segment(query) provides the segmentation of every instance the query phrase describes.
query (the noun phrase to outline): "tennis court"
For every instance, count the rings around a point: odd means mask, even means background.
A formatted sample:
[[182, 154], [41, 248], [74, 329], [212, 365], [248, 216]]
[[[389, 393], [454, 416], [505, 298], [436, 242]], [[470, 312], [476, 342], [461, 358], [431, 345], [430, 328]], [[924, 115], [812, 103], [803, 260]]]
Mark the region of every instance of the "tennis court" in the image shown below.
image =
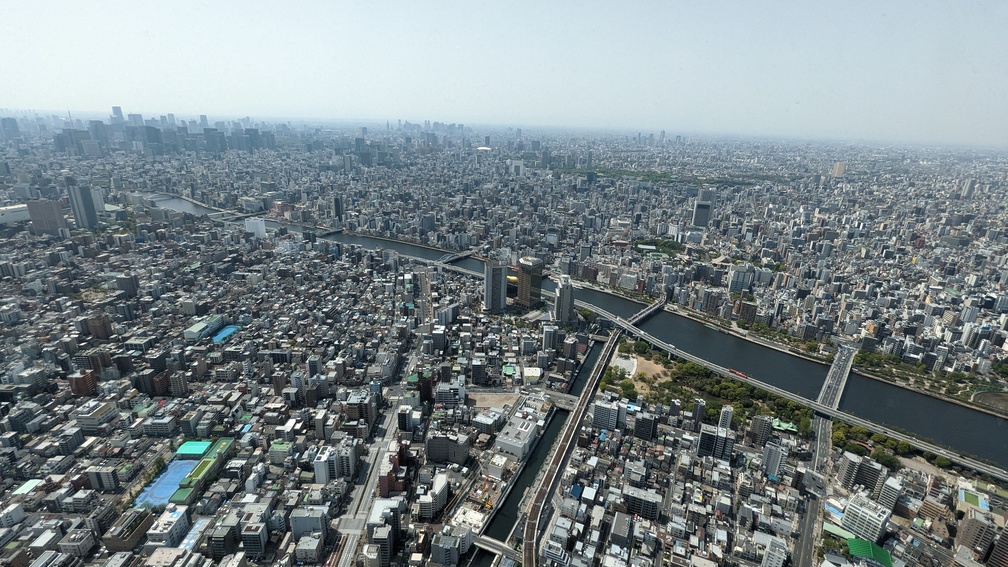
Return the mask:
[[179, 487], [180, 481], [194, 469], [199, 461], [177, 459], [170, 462], [162, 473], [149, 484], [137, 498], [133, 506], [137, 507], [167, 505], [171, 496]]

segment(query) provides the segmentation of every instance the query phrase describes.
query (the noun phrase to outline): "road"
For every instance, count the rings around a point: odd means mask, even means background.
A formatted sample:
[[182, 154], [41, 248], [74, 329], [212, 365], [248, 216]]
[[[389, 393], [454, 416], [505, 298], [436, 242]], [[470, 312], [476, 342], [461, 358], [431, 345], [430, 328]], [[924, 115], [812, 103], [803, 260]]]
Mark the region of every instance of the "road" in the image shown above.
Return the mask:
[[[389, 410], [379, 419], [375, 432], [383, 436], [377, 438], [370, 444], [366, 464], [361, 470], [358, 479], [364, 483], [352, 491], [353, 503], [347, 513], [341, 518], [339, 531], [344, 536], [341, 545], [333, 553], [328, 564], [338, 567], [352, 567], [356, 558], [361, 537], [365, 535], [366, 522], [376, 495], [378, 463], [390, 441], [395, 438], [397, 433], [396, 412]], [[399, 397], [389, 397], [389, 408], [396, 408]], [[415, 356], [406, 368], [410, 369], [415, 363]], [[332, 563], [334, 557], [339, 557], [338, 562]]]
[[[822, 508], [820, 503], [826, 496], [825, 482], [823, 478], [832, 448], [832, 420], [817, 413], [813, 418], [813, 431], [815, 439], [812, 449], [812, 467], [806, 472], [805, 485], [809, 493], [805, 511], [799, 522], [799, 535], [793, 552], [795, 565], [812, 565], [815, 559], [815, 544], [819, 539], [822, 526], [820, 519]], [[857, 350], [847, 345], [841, 345], [828, 372], [817, 401], [825, 406], [837, 409]]]
[[825, 499], [826, 493], [825, 483], [821, 474], [825, 469], [825, 464], [831, 449], [831, 420], [821, 415], [814, 415], [812, 429], [816, 438], [813, 447], [812, 469], [806, 472], [805, 485], [810, 495], [806, 498], [806, 507], [799, 523], [799, 536], [793, 552], [793, 565], [813, 565], [815, 558], [815, 543], [819, 540], [818, 533], [821, 529], [820, 516], [822, 508], [820, 502]]

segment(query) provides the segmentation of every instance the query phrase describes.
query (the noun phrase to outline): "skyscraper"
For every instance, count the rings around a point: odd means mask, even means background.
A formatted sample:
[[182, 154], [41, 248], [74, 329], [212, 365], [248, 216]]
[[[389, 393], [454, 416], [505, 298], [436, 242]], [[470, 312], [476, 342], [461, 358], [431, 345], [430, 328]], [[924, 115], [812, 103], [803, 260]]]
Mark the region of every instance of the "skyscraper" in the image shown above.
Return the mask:
[[489, 312], [496, 313], [502, 312], [506, 307], [507, 265], [500, 261], [491, 259], [485, 263], [484, 302], [484, 310]]
[[61, 228], [66, 228], [67, 224], [62, 212], [59, 202], [51, 200], [46, 200], [32, 200], [27, 203], [29, 215], [32, 223], [33, 229], [36, 234], [49, 234], [58, 235]]
[[557, 322], [561, 324], [567, 324], [574, 316], [574, 301], [572, 281], [569, 275], [561, 275], [557, 286], [556, 297], [556, 301], [554, 309], [554, 317]]
[[20, 133], [18, 123], [16, 118], [8, 117], [0, 119], [0, 132], [5, 140], [10, 140], [19, 137]]
[[68, 176], [65, 180], [67, 187], [71, 208], [74, 215], [75, 222], [78, 228], [92, 229], [98, 227], [99, 213], [103, 211], [104, 205], [100, 190], [79, 185], [75, 178]]
[[527, 308], [533, 308], [538, 306], [541, 301], [541, 293], [543, 266], [543, 261], [538, 258], [526, 256], [519, 259], [518, 266], [519, 270], [518, 279], [518, 294], [516, 302], [519, 306]]

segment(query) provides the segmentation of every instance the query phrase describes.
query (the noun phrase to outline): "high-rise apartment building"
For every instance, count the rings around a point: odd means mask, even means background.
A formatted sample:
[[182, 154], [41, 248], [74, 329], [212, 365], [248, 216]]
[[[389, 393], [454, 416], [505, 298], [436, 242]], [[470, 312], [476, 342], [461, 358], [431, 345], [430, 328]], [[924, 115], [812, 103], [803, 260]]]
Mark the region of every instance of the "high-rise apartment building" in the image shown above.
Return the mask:
[[692, 415], [693, 423], [693, 431], [698, 432], [700, 431], [706, 409], [706, 401], [702, 398], [696, 398], [694, 403]]
[[784, 464], [788, 455], [788, 450], [777, 442], [766, 443], [763, 455], [763, 465], [765, 474], [770, 478], [774, 480], [779, 479]]
[[722, 407], [722, 408], [720, 413], [718, 427], [722, 428], [726, 428], [730, 429], [733, 417], [733, 407], [730, 405], [726, 405]]
[[503, 312], [506, 307], [507, 266], [505, 263], [495, 260], [488, 260], [485, 264], [484, 297], [484, 310], [493, 313]]
[[961, 545], [968, 548], [982, 559], [986, 556], [991, 547], [998, 532], [998, 528], [992, 517], [988, 513], [974, 508], [970, 508], [963, 519], [959, 523], [959, 528], [955, 539], [956, 545]]
[[855, 497], [849, 503], [844, 512], [842, 527], [853, 533], [858, 537], [873, 542], [877, 542], [885, 532], [886, 526], [891, 513], [879, 504], [864, 497]]
[[533, 257], [521, 257], [518, 263], [519, 272], [518, 277], [518, 294], [516, 303], [520, 306], [526, 308], [533, 308], [538, 306], [541, 302], [541, 294], [543, 267], [544, 265], [541, 259]]
[[772, 417], [768, 415], [757, 415], [752, 418], [750, 422], [750, 434], [754, 447], [761, 447], [765, 445], [769, 439], [772, 432]]

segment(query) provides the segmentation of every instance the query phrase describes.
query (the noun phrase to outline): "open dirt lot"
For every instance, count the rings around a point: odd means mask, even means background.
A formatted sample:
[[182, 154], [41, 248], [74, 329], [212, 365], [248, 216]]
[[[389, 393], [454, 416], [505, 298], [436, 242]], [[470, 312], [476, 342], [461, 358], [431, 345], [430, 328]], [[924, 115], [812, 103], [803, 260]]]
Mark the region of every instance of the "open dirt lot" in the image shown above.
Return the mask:
[[469, 405], [479, 408], [497, 407], [502, 408], [506, 405], [514, 405], [519, 398], [521, 394], [506, 393], [468, 392], [467, 396], [471, 401]]
[[[662, 373], [666, 371], [661, 365], [646, 359], [640, 356], [627, 356], [620, 353], [613, 361], [611, 365], [627, 370], [633, 380], [635, 388], [637, 392], [646, 396], [651, 392], [651, 388], [649, 384], [655, 384], [665, 379]], [[638, 374], [643, 374], [647, 377], [647, 381], [638, 379]], [[656, 373], [659, 377], [655, 378]]]
[[1008, 410], [1008, 392], [985, 392], [975, 396], [975, 401], [982, 403], [1004, 410]]

